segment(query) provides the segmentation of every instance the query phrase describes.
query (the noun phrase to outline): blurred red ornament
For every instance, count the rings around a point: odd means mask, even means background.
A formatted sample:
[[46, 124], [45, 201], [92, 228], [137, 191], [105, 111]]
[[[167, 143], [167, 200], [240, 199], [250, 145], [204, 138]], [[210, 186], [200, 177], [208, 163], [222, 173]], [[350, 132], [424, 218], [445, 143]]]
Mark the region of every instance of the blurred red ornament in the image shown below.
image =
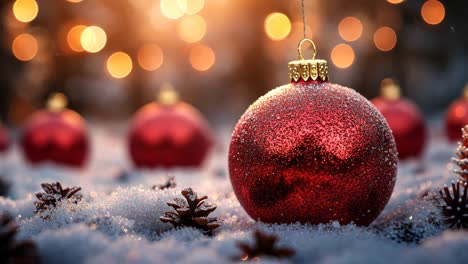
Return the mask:
[[427, 128], [423, 116], [418, 108], [415, 104], [408, 100], [400, 97], [400, 89], [392, 80], [388, 79], [383, 81], [382, 88], [382, 92], [381, 96], [376, 98], [371, 101], [382, 114], [385, 118], [392, 131], [397, 147], [399, 159], [416, 158], [421, 156], [425, 148], [426, 142]]
[[135, 165], [141, 168], [153, 168], [160, 167], [164, 168], [179, 167], [196, 167], [201, 166], [213, 144], [212, 135], [207, 123], [201, 114], [194, 108], [188, 104], [182, 102], [178, 102], [177, 93], [169, 86], [164, 87], [159, 96], [159, 102], [151, 103], [141, 108], [136, 114], [130, 127], [129, 140], [130, 155]]
[[10, 141], [7, 129], [5, 128], [0, 124], [0, 153], [3, 152], [7, 151], [9, 147], [10, 143]]
[[318, 224], [336, 220], [343, 224], [354, 222], [359, 225], [368, 225], [378, 216], [387, 203], [392, 193], [396, 178], [397, 156], [396, 148], [392, 134], [384, 118], [372, 104], [354, 90], [328, 82], [328, 72], [326, 60], [303, 60], [299, 51], [299, 61], [294, 61], [289, 63], [290, 84], [274, 89], [251, 105], [235, 127], [229, 152], [229, 168], [231, 180], [235, 193], [242, 206], [252, 218], [269, 223], [291, 223], [296, 222]]
[[86, 123], [79, 114], [66, 108], [66, 97], [62, 94], [56, 94], [48, 101], [48, 109], [39, 111], [33, 114], [25, 126], [21, 140], [21, 144], [25, 158], [34, 165], [49, 162], [53, 162], [62, 165], [74, 167], [81, 167], [86, 163], [89, 151], [87, 129]]
[[464, 90], [464, 96], [458, 99], [451, 104], [446, 115], [446, 125], [445, 123], [446, 130], [446, 134], [448, 138], [451, 142], [457, 142], [462, 135], [461, 129], [466, 125], [468, 125], [468, 83]]

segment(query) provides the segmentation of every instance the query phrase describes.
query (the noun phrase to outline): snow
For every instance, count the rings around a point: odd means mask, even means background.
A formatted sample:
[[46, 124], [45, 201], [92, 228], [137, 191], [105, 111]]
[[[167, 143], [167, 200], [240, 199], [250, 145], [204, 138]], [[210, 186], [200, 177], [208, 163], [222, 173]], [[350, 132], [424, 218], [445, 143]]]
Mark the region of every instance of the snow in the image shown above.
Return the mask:
[[[253, 241], [252, 231], [258, 229], [279, 235], [279, 245], [292, 248], [297, 252], [291, 259], [278, 260], [265, 257], [260, 258], [261, 263], [465, 263], [468, 258], [468, 237], [466, 232], [446, 230], [441, 221], [439, 210], [427, 194], [457, 179], [457, 175], [451, 172], [455, 167], [450, 161], [456, 149], [456, 144], [448, 144], [441, 136], [432, 136], [429, 148], [423, 160], [400, 163], [396, 185], [392, 198], [381, 215], [370, 227], [342, 226], [337, 222], [315, 226], [298, 224], [284, 225], [271, 225], [254, 222], [244, 211], [233, 194], [227, 171], [227, 149], [230, 135], [224, 132], [220, 137], [220, 144], [202, 169], [177, 169], [169, 171], [135, 171], [128, 161], [122, 135], [99, 127], [93, 127], [93, 143], [95, 147], [89, 166], [85, 169], [77, 171], [49, 164], [38, 168], [32, 168], [24, 163], [17, 149], [12, 150], [0, 159], [0, 172], [13, 185], [7, 197], [0, 197], [0, 212], [7, 212], [15, 216], [20, 228], [18, 239], [31, 239], [37, 243], [42, 263], [232, 263], [242, 254], [236, 245], [239, 241]], [[200, 231], [187, 228], [174, 230], [170, 224], [162, 223], [159, 218], [172, 209], [165, 203], [181, 196], [179, 192], [188, 186], [201, 195], [208, 195], [207, 203], [217, 204], [217, 209], [211, 216], [222, 218], [222, 224], [213, 237], [204, 236]], [[41, 190], [40, 183], [61, 181], [63, 187], [81, 186], [83, 200], [77, 204], [64, 201], [46, 218], [34, 214], [35, 193]], [[153, 191], [152, 186], [166, 182], [168, 175], [176, 175], [177, 188]]]

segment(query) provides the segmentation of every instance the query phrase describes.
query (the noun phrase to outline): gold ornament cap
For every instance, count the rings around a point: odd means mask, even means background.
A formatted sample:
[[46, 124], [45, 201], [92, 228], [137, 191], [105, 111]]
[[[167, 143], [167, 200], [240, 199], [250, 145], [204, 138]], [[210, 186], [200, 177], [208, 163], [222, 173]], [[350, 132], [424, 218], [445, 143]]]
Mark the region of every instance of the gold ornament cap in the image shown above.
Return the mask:
[[381, 96], [389, 100], [398, 100], [401, 96], [401, 90], [399, 86], [393, 79], [387, 78], [381, 81]]
[[47, 108], [49, 111], [56, 112], [60, 112], [67, 108], [68, 102], [68, 100], [64, 93], [55, 93], [50, 96], [47, 102]]
[[[326, 60], [316, 59], [317, 50], [315, 44], [311, 39], [305, 38], [299, 43], [297, 51], [298, 51], [298, 60], [295, 60], [288, 63], [288, 67], [289, 77], [290, 82], [297, 82], [300, 80], [306, 81], [310, 80], [317, 81], [328, 81], [329, 78], [328, 73], [328, 64]], [[302, 52], [302, 45], [307, 42], [310, 43], [314, 50], [313, 54], [312, 59], [304, 59]]]
[[468, 83], [466, 83], [464, 87], [463, 96], [464, 99], [468, 100]]
[[179, 102], [179, 96], [177, 92], [175, 90], [174, 86], [169, 83], [166, 83], [161, 86], [159, 93], [157, 97], [157, 101], [162, 105], [168, 106], [173, 105]]

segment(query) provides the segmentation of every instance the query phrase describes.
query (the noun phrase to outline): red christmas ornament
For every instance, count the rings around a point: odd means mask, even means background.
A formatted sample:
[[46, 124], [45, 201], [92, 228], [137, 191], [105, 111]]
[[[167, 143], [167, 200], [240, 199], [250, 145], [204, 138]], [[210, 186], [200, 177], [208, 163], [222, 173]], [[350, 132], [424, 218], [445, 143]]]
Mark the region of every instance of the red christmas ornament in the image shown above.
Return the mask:
[[67, 100], [63, 94], [56, 94], [48, 101], [48, 109], [39, 111], [33, 114], [25, 126], [21, 140], [21, 144], [25, 158], [34, 165], [49, 162], [53, 162], [62, 165], [74, 167], [80, 167], [84, 165], [88, 156], [88, 139], [86, 123], [79, 114], [69, 109], [65, 109]]
[[177, 95], [171, 87], [167, 86], [161, 91], [158, 103], [154, 102], [143, 107], [136, 113], [131, 126], [129, 136], [129, 146], [131, 158], [137, 167], [150, 168], [163, 167], [161, 168], [182, 167], [196, 167], [201, 166], [213, 144], [211, 133], [206, 121], [200, 113], [194, 108], [188, 104], [182, 102], [178, 102]]
[[9, 147], [10, 143], [8, 132], [0, 123], [0, 153], [3, 152], [7, 151]]
[[343, 224], [353, 222], [359, 225], [368, 225], [379, 215], [389, 200], [396, 180], [397, 158], [396, 147], [390, 130], [384, 118], [372, 104], [354, 90], [328, 82], [328, 73], [327, 62], [323, 60], [303, 60], [300, 50], [303, 43], [312, 40], [306, 39], [299, 44], [299, 61], [289, 62], [290, 84], [274, 89], [251, 105], [235, 127], [229, 152], [229, 168], [231, 180], [235, 193], [242, 206], [252, 218], [271, 223], [289, 223], [296, 222], [318, 224], [336, 220]]
[[461, 129], [468, 124], [468, 83], [464, 90], [464, 96], [458, 99], [451, 104], [446, 115], [446, 125], [445, 123], [446, 130], [446, 134], [450, 142], [457, 142], [462, 135]]
[[382, 95], [372, 100], [371, 101], [382, 114], [385, 118], [392, 131], [397, 147], [399, 159], [404, 159], [421, 156], [425, 148], [427, 129], [423, 116], [417, 106], [407, 99], [400, 98], [400, 90], [398, 86], [390, 80], [383, 82], [382, 91]]

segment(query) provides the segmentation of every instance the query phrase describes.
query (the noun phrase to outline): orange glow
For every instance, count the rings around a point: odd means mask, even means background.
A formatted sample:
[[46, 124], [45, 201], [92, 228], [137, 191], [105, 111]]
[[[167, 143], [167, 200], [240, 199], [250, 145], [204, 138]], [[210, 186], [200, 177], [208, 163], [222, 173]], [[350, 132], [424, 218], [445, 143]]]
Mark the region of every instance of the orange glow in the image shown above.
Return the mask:
[[123, 52], [116, 52], [109, 57], [107, 61], [107, 69], [110, 75], [115, 78], [119, 79], [124, 78], [130, 74], [132, 70], [133, 66], [133, 64], [132, 60], [129, 55]]
[[392, 4], [399, 4], [405, 1], [403, 0], [388, 0], [386, 1]]
[[187, 10], [187, 0], [161, 0], [160, 3], [161, 10], [164, 16], [170, 19], [177, 19], [183, 16], [185, 11]]
[[156, 70], [161, 67], [162, 63], [163, 63], [164, 57], [163, 52], [159, 46], [155, 44], [146, 44], [139, 49], [138, 54], [138, 62], [140, 66], [144, 69], [148, 71], [152, 71]]
[[202, 16], [196, 15], [192, 16], [189, 16], [185, 17], [179, 22], [177, 30], [179, 35], [181, 39], [189, 43], [192, 43], [200, 41], [205, 35], [206, 33], [206, 23]]
[[67, 35], [67, 42], [70, 49], [76, 52], [80, 52], [84, 51], [84, 50], [81, 44], [81, 36], [83, 32], [86, 28], [86, 26], [82, 25], [77, 25], [72, 28], [69, 31]]
[[34, 0], [16, 0], [14, 4], [13, 5], [13, 13], [15, 17], [18, 21], [26, 23], [31, 21], [35, 19], [37, 15], [39, 10], [37, 2]]
[[363, 28], [363, 26], [360, 20], [355, 17], [350, 16], [345, 18], [341, 20], [338, 27], [339, 33], [342, 38], [347, 41], [354, 41], [360, 38], [362, 34]]
[[191, 15], [193, 15], [201, 11], [203, 8], [205, 4], [205, 1], [203, 0], [188, 0], [185, 13]]
[[208, 70], [214, 65], [215, 61], [215, 53], [210, 47], [202, 45], [197, 45], [191, 49], [190, 56], [190, 62], [192, 66], [195, 70], [202, 71], [206, 71]]
[[83, 49], [91, 53], [96, 53], [103, 49], [105, 46], [107, 41], [107, 37], [105, 31], [101, 28], [97, 26], [90, 26], [83, 30], [80, 40], [81, 40], [81, 45]]
[[465, 116], [465, 111], [464, 106], [459, 105], [457, 106], [456, 107], [454, 111], [456, 117], [461, 118]]
[[281, 13], [276, 12], [267, 16], [264, 23], [265, 32], [269, 38], [276, 41], [285, 39], [290, 33], [291, 31], [291, 24], [290, 20], [286, 15]]
[[15, 57], [20, 60], [23, 61], [28, 61], [33, 59], [36, 55], [38, 51], [38, 43], [35, 37], [29, 34], [21, 34], [15, 38], [12, 44], [12, 51]]
[[66, 0], [69, 2], [74, 3], [78, 3], [84, 1], [82, 0]]
[[425, 22], [431, 25], [435, 25], [439, 24], [444, 20], [445, 14], [445, 10], [444, 5], [440, 2], [436, 0], [427, 0], [429, 1], [425, 2], [421, 9], [421, 15]]
[[332, 49], [331, 56], [332, 62], [339, 68], [347, 68], [351, 66], [353, 64], [355, 57], [354, 51], [351, 46], [350, 46], [346, 44], [339, 44]]
[[396, 45], [397, 41], [397, 36], [395, 32], [392, 28], [386, 27], [381, 27], [375, 32], [374, 37], [374, 43], [377, 48], [382, 51], [389, 51], [393, 49]]
[[47, 103], [47, 106], [48, 110], [55, 112], [57, 112], [61, 111], [66, 108], [68, 104], [68, 100], [64, 93], [57, 93], [55, 94], [53, 94], [49, 99]]

